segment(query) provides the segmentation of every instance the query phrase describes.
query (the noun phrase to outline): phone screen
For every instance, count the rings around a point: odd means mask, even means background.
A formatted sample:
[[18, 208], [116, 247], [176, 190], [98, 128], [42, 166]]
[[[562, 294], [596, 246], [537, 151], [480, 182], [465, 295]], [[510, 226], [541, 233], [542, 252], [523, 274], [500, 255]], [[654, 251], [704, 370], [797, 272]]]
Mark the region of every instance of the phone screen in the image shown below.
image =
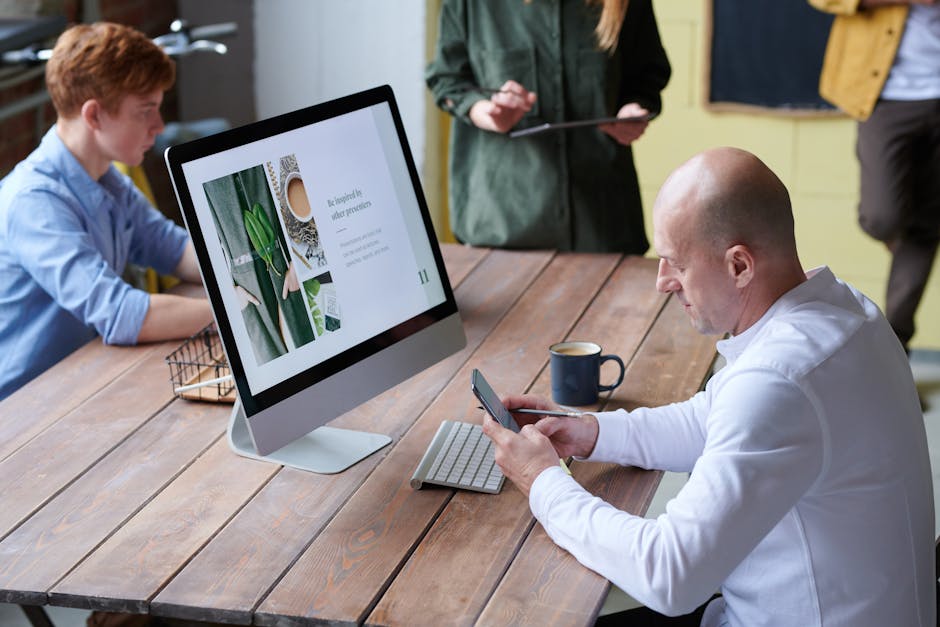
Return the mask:
[[488, 383], [479, 370], [475, 369], [472, 371], [471, 384], [471, 388], [486, 410], [495, 420], [505, 427], [517, 433], [519, 432], [520, 428], [509, 411], [502, 403], [492, 388]]

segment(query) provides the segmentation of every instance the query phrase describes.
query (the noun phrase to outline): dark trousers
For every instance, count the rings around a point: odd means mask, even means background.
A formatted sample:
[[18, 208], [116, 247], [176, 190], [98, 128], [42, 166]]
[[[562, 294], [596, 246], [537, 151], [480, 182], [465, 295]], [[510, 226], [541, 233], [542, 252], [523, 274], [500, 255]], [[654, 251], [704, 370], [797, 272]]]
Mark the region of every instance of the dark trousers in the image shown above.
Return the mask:
[[690, 614], [674, 617], [669, 617], [655, 612], [647, 608], [644, 607], [606, 615], [598, 618], [595, 627], [700, 627], [704, 607]]
[[885, 304], [885, 314], [903, 345], [907, 346], [915, 331], [914, 316], [927, 283], [940, 240], [940, 99], [917, 101], [879, 101], [870, 118], [858, 125], [857, 153], [861, 169], [859, 223], [865, 232], [887, 245], [892, 255]]
[[598, 617], [594, 627], [700, 627], [703, 616], [707, 607], [718, 595], [716, 594], [705, 603], [689, 614], [672, 617], [658, 613], [646, 607], [641, 607]]

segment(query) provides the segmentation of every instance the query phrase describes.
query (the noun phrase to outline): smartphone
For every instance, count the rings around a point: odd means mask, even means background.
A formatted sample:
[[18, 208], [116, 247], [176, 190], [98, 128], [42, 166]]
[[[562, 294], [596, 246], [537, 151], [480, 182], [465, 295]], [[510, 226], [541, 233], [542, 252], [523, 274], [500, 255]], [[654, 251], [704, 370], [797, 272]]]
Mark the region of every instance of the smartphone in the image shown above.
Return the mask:
[[509, 411], [502, 403], [499, 398], [478, 369], [473, 369], [471, 377], [471, 388], [473, 392], [490, 416], [506, 428], [518, 433], [520, 428]]

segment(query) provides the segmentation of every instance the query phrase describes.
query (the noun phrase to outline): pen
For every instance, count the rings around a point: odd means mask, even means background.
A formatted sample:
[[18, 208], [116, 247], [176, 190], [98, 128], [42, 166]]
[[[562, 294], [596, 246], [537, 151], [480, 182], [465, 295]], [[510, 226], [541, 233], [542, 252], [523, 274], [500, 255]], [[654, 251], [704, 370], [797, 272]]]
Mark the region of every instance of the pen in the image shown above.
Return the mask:
[[180, 386], [175, 388], [173, 392], [178, 393], [211, 385], [231, 381], [233, 380], [232, 374], [220, 377], [202, 381], [192, 384]]
[[[568, 417], [579, 417], [583, 415], [583, 412], [573, 411], [545, 410], [522, 408], [507, 410], [514, 413], [542, 415]], [[483, 407], [478, 405], [478, 409], [486, 409]]]
[[522, 408], [510, 410], [509, 411], [518, 413], [529, 414], [533, 414], [553, 416], [572, 417], [579, 417], [583, 415], [584, 412], [572, 411], [546, 410]]

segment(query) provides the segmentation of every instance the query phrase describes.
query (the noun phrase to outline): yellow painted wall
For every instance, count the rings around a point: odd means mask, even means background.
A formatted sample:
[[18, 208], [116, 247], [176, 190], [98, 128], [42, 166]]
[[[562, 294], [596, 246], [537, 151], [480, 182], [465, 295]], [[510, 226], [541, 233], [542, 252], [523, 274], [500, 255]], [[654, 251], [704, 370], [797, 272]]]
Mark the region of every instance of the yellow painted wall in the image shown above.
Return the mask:
[[[889, 257], [883, 245], [867, 236], [858, 226], [856, 216], [859, 170], [855, 154], [855, 122], [845, 117], [799, 118], [740, 113], [710, 112], [703, 107], [707, 52], [707, 0], [653, 0], [664, 44], [673, 67], [673, 76], [664, 94], [664, 112], [635, 146], [636, 159], [650, 231], [650, 212], [657, 190], [671, 170], [692, 155], [711, 146], [734, 145], [755, 153], [779, 175], [790, 191], [795, 213], [797, 241], [805, 268], [828, 264], [837, 275], [856, 286], [883, 307]], [[940, 276], [934, 272], [917, 317], [917, 331], [911, 345], [915, 348], [940, 348]]]
[[[883, 307], [889, 258], [884, 246], [865, 235], [856, 222], [859, 170], [854, 151], [855, 122], [845, 117], [786, 117], [755, 113], [710, 112], [703, 106], [707, 53], [707, 0], [653, 0], [660, 31], [673, 68], [672, 78], [664, 93], [664, 112], [634, 147], [646, 214], [647, 232], [651, 226], [650, 212], [656, 193], [669, 172], [691, 156], [707, 148], [723, 145], [737, 146], [755, 153], [778, 174], [790, 191], [795, 213], [797, 239], [804, 267], [827, 265], [840, 277], [856, 286]], [[934, 273], [917, 316], [917, 331], [911, 345], [915, 348], [940, 348], [940, 274]], [[436, 154], [430, 146], [428, 159], [442, 163], [445, 156], [440, 142]], [[436, 16], [436, 0], [429, 0], [429, 14]], [[442, 208], [447, 194], [436, 196]], [[441, 217], [436, 220], [440, 234]]]

